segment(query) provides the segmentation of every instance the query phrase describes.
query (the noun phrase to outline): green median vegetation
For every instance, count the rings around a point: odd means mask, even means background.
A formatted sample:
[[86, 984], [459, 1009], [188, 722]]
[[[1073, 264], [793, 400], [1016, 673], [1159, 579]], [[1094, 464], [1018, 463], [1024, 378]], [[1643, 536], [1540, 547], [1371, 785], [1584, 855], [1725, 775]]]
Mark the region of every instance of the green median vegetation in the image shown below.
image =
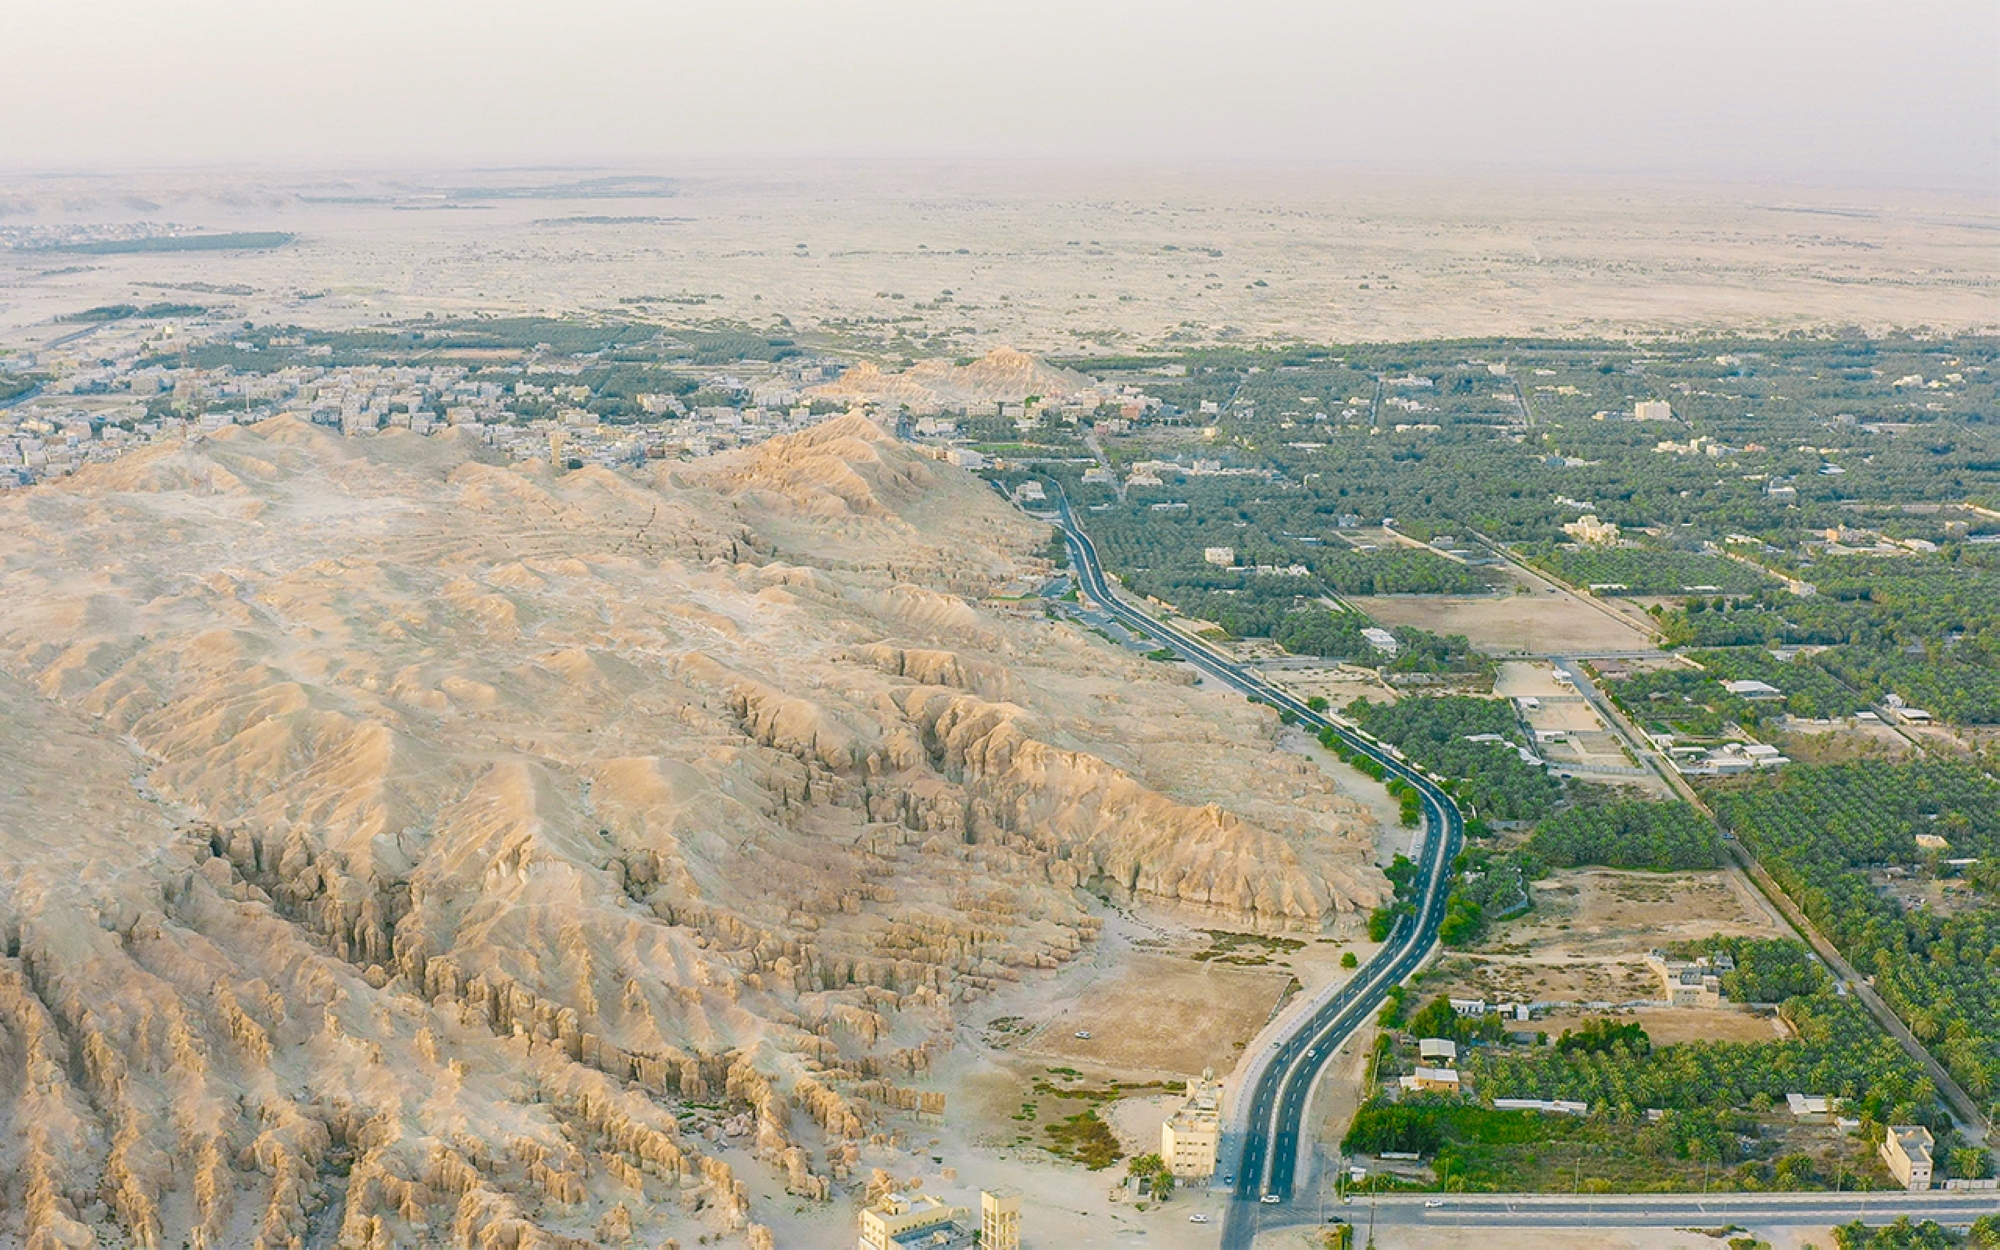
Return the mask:
[[1394, 890], [1394, 901], [1375, 908], [1368, 918], [1368, 933], [1371, 941], [1379, 942], [1386, 941], [1400, 918], [1415, 913], [1415, 888], [1419, 869], [1416, 864], [1398, 852], [1384, 871]]
[[1532, 882], [1546, 875], [1546, 868], [1536, 856], [1526, 851], [1501, 852], [1474, 846], [1461, 851], [1454, 865], [1454, 883], [1440, 927], [1440, 940], [1448, 947], [1463, 948], [1483, 940], [1492, 924], [1513, 918], [1533, 909]]

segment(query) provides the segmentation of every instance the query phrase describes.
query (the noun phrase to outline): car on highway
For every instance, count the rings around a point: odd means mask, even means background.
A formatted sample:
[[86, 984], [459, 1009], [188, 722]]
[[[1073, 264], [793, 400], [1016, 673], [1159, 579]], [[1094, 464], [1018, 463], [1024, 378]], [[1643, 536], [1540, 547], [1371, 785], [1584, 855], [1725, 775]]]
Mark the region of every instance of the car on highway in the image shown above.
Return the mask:
[[1428, 1209], [1434, 1209], [1443, 1207], [1445, 1203], [1443, 1199], [1430, 1199], [1425, 1201], [1424, 1206]]

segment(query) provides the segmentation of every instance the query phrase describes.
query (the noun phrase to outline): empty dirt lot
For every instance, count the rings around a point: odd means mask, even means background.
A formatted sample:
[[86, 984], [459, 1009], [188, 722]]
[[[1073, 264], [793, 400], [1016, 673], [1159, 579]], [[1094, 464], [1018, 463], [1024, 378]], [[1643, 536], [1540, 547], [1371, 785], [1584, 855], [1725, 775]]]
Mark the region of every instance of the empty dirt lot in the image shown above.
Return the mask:
[[[1640, 1023], [1655, 1046], [1690, 1041], [1725, 1041], [1766, 1042], [1779, 1039], [1787, 1035], [1774, 1014], [1765, 1014], [1745, 1008], [1661, 1008], [1639, 1010], [1620, 1015], [1619, 1020]], [[1553, 1014], [1534, 1023], [1533, 1027], [1557, 1038], [1564, 1030], [1578, 1029], [1588, 1020], [1601, 1017], [1603, 1013], [1580, 1012]]]
[[1387, 625], [1415, 626], [1442, 634], [1463, 634], [1475, 648], [1490, 655], [1561, 654], [1641, 650], [1652, 646], [1647, 634], [1564, 592], [1546, 588], [1524, 594], [1508, 593], [1472, 596], [1400, 595], [1357, 597], [1351, 600], [1357, 608]]
[[1219, 1073], [1231, 1071], [1248, 1040], [1265, 1024], [1291, 980], [1290, 972], [1240, 968], [1164, 955], [1133, 955], [1124, 965], [1060, 1006], [1041, 1028], [1014, 1048], [1019, 1054], [1063, 1062], [1080, 1062], [1127, 1072], [1154, 1072], [1193, 1076], [1210, 1067]]
[[1651, 948], [1716, 935], [1775, 937], [1785, 933], [1760, 899], [1735, 876], [1722, 872], [1656, 874], [1600, 869], [1558, 871], [1533, 886], [1536, 908], [1523, 918], [1499, 926], [1484, 946], [1442, 959], [1424, 986], [1425, 995], [1440, 993], [1498, 1001], [1625, 1001], [1661, 997], [1660, 982], [1643, 961]]

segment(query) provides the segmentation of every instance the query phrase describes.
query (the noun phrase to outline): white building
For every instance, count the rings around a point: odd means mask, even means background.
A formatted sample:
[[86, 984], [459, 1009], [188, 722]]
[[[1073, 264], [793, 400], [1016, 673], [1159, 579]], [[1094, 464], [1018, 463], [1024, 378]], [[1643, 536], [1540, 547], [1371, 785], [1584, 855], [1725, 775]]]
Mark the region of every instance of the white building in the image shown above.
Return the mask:
[[1795, 1118], [1803, 1119], [1829, 1115], [1831, 1110], [1830, 1098], [1824, 1096], [1806, 1095], [1794, 1092], [1787, 1094], [1788, 1109]]
[[1400, 643], [1390, 631], [1377, 627], [1365, 627], [1361, 632], [1364, 639], [1376, 650], [1384, 655], [1392, 657], [1400, 652]]
[[1784, 696], [1779, 689], [1761, 681], [1751, 680], [1733, 680], [1723, 682], [1724, 690], [1750, 701], [1768, 701], [1780, 699]]
[[1234, 566], [1236, 556], [1235, 548], [1228, 546], [1212, 546], [1204, 548], [1204, 560], [1209, 564], [1225, 568]]
[[[907, 1196], [891, 1193], [861, 1212], [859, 1250], [897, 1250], [934, 1239], [951, 1245], [955, 1234], [965, 1226], [969, 1213], [965, 1208], [952, 1206], [931, 1195], [917, 1193]], [[963, 1240], [970, 1241], [968, 1229]]]
[[1419, 1040], [1419, 1055], [1425, 1064], [1440, 1063], [1444, 1066], [1455, 1065], [1457, 1045], [1454, 1040], [1442, 1038], [1425, 1038]]

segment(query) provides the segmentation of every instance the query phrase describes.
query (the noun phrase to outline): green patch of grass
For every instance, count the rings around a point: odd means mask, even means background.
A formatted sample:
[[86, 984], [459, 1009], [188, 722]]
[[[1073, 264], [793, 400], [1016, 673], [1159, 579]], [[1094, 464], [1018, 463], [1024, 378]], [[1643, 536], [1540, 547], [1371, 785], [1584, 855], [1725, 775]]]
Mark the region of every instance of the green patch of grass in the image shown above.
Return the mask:
[[1083, 1164], [1088, 1170], [1097, 1171], [1110, 1166], [1124, 1156], [1115, 1134], [1097, 1114], [1095, 1108], [1089, 1108], [1058, 1123], [1046, 1126], [1044, 1131], [1050, 1140], [1048, 1147], [1051, 1153]]
[[1201, 930], [1210, 939], [1210, 948], [1192, 955], [1193, 959], [1236, 966], [1257, 967], [1270, 965], [1273, 955], [1291, 954], [1305, 948], [1306, 941], [1273, 936], [1220, 930]]

